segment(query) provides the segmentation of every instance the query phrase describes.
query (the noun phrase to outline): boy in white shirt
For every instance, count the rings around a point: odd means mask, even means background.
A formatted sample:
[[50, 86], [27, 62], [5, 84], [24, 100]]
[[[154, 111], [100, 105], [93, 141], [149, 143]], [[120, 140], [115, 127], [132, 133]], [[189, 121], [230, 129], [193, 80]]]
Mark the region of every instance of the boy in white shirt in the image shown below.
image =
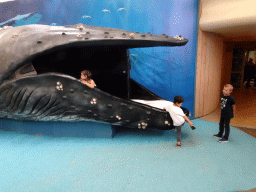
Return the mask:
[[174, 102], [169, 102], [171, 103], [163, 108], [168, 111], [173, 120], [173, 124], [177, 131], [177, 145], [178, 147], [181, 146], [181, 128], [185, 123], [185, 121], [187, 121], [193, 130], [194, 129], [195, 129], [194, 125], [184, 113], [182, 109], [180, 108], [184, 101], [183, 97], [179, 96], [175, 96], [174, 98]]

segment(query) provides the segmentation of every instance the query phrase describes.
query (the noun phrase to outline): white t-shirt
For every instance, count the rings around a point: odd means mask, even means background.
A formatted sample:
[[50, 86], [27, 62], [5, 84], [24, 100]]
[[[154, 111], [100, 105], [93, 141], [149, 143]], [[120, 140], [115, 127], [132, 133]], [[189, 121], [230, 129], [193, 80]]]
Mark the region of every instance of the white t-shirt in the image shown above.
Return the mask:
[[144, 100], [133, 99], [133, 101], [145, 104], [154, 107], [162, 109], [164, 108], [168, 111], [170, 115], [173, 120], [173, 122], [174, 126], [178, 126], [182, 125], [185, 121], [186, 120], [182, 117], [185, 116], [185, 115], [183, 111], [180, 107], [173, 106], [173, 102], [168, 101], [164, 100], [154, 100], [150, 101]]
[[169, 112], [171, 117], [172, 117], [174, 126], [178, 126], [182, 125], [185, 121], [186, 120], [182, 117], [184, 116], [185, 116], [185, 115], [182, 109], [179, 107], [174, 106], [172, 102], [169, 102], [171, 103], [166, 106], [165, 105], [165, 109]]

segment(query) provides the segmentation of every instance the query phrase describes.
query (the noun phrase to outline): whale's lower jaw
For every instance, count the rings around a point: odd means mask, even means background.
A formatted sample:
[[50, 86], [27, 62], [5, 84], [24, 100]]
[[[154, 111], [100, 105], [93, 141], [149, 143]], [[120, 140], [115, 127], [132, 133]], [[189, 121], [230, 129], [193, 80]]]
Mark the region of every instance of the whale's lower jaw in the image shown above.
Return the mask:
[[6, 118], [20, 120], [47, 121], [66, 121], [70, 122], [83, 121], [97, 121], [109, 123], [116, 125], [121, 125], [126, 127], [139, 128], [173, 129], [172, 119], [168, 113], [162, 110], [131, 101], [118, 98], [102, 91], [96, 88], [92, 89], [89, 88], [73, 77], [57, 74], [44, 74], [23, 78], [8, 82], [0, 86], [0, 118]]

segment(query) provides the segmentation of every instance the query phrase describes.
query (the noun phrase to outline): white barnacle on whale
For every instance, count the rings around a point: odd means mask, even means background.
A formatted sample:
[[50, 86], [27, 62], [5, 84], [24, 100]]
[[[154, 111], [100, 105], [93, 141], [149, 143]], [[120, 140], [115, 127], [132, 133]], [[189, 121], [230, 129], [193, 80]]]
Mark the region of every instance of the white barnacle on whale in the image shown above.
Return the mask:
[[82, 38], [82, 35], [80, 34], [75, 35], [78, 37], [76, 38]]
[[135, 33], [129, 33], [129, 37], [134, 37], [135, 35]]
[[141, 122], [142, 123], [138, 123], [138, 128], [141, 129], [142, 128], [143, 129], [147, 129], [145, 128], [149, 125], [147, 123]]
[[141, 128], [145, 129], [146, 128], [148, 124], [143, 122], [141, 124]]
[[181, 35], [177, 35], [173, 38], [175, 38], [179, 40], [184, 40], [184, 39]]
[[59, 91], [63, 91], [63, 86], [61, 82], [57, 82], [56, 90], [57, 89]]
[[117, 115], [116, 115], [116, 118], [119, 120], [123, 119], [119, 116]]
[[89, 103], [94, 104], [98, 103], [97, 102], [97, 99], [96, 98], [92, 98], [91, 102]]
[[82, 25], [81, 25], [77, 27], [79, 30], [82, 30], [86, 28]]
[[19, 36], [18, 34], [14, 33], [12, 36], [12, 38], [15, 38]]

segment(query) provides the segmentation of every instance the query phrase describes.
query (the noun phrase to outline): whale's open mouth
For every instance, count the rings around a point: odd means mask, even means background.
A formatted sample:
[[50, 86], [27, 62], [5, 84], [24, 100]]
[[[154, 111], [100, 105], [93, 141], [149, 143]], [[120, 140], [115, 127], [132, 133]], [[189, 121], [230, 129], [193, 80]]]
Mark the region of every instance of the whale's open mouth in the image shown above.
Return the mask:
[[160, 99], [157, 95], [153, 93], [131, 79], [129, 75], [130, 73], [129, 52], [120, 46], [90, 46], [86, 47], [76, 46], [72, 46], [59, 49], [48, 50], [29, 58], [30, 62], [24, 65], [12, 73], [8, 80], [13, 80], [34, 75], [39, 75], [47, 73], [59, 73], [68, 75], [79, 79], [81, 70], [87, 69], [92, 72], [94, 81], [99, 89], [110, 94], [123, 99]]
[[80, 71], [87, 69], [92, 72], [94, 81], [96, 82], [97, 88], [116, 96], [122, 98], [128, 98], [128, 94], [129, 68], [128, 57], [127, 49], [123, 48], [120, 46], [71, 46], [65, 48], [44, 53], [40, 54], [30, 60], [38, 74], [50, 72], [54, 72], [66, 74], [74, 77], [78, 79], [80, 78]]
[[[9, 80], [31, 75], [38, 75], [51, 72], [69, 75], [78, 79], [80, 78], [80, 72], [85, 69], [89, 69], [93, 73], [93, 78], [98, 88], [115, 96], [126, 99], [139, 98], [142, 94], [148, 98], [157, 98], [157, 96], [130, 79], [129, 74], [130, 67], [128, 49], [131, 48], [161, 46], [179, 46], [187, 44], [187, 40], [180, 36], [176, 37], [171, 37], [164, 35], [153, 35], [149, 33], [144, 34], [131, 32], [123, 30], [117, 29], [96, 27], [81, 25], [63, 27], [34, 25], [11, 28], [10, 38], [13, 43], [14, 49], [12, 57], [14, 61], [8, 63], [9, 67], [2, 76], [5, 80]], [[22, 47], [24, 40], [26, 46]], [[16, 42], [20, 40], [20, 44]]]

